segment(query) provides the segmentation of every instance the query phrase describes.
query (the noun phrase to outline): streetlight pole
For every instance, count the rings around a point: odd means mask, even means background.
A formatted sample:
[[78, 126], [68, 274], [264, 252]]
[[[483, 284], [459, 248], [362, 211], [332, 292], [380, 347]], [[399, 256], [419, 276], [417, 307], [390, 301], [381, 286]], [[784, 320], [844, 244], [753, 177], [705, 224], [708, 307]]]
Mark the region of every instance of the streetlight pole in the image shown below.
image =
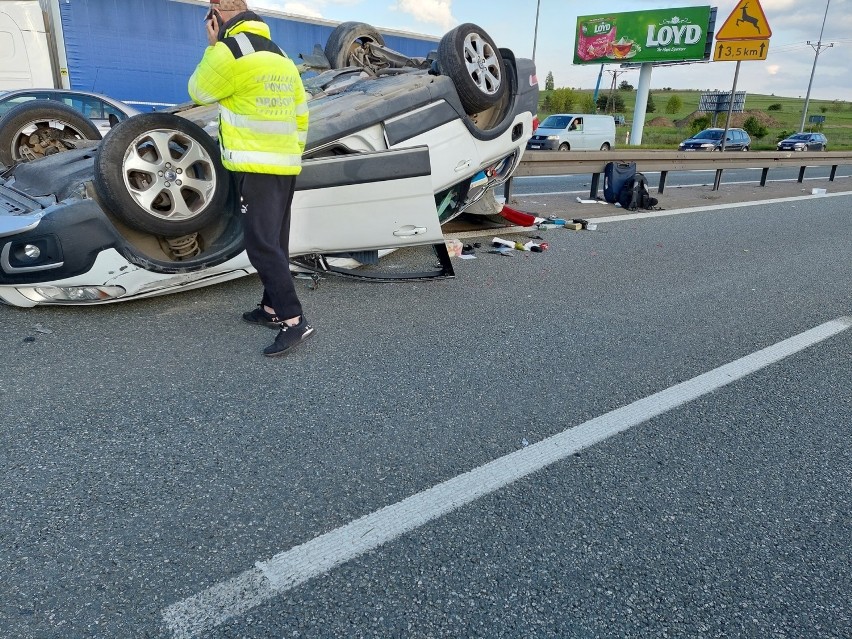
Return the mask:
[[[800, 132], [804, 131], [808, 108], [809, 103], [809, 99], [818, 58], [822, 48], [822, 38], [830, 2], [830, 0], [827, 0], [825, 13], [818, 41], [815, 47], [810, 40], [806, 43], [815, 49], [815, 56], [804, 105], [800, 128]], [[830, 48], [834, 46], [832, 42], [824, 48]]]
[[534, 40], [532, 54], [532, 61], [535, 62], [535, 57], [537, 41], [537, 36], [539, 20], [539, 16], [540, 0], [537, 0], [537, 4], [534, 35]]

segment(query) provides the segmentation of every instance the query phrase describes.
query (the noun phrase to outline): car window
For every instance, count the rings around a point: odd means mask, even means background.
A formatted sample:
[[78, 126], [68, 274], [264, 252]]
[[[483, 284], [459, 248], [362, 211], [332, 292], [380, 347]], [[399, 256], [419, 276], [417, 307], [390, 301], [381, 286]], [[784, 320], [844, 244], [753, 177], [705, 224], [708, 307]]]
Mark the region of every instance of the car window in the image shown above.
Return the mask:
[[722, 136], [723, 130], [703, 130], [694, 137], [698, 139], [703, 139], [720, 140]]
[[25, 94], [19, 94], [4, 100], [0, 100], [0, 115], [2, 115], [10, 109], [20, 104], [37, 99], [49, 99], [50, 96], [46, 93], [29, 93]]
[[563, 129], [567, 127], [570, 121], [570, 117], [564, 116], [559, 116], [551, 115], [546, 118], [540, 125], [540, 127], [545, 128]]
[[62, 101], [82, 113], [87, 117], [91, 119], [106, 119], [107, 115], [105, 109], [106, 104], [101, 100], [94, 97], [75, 94], [62, 95]]

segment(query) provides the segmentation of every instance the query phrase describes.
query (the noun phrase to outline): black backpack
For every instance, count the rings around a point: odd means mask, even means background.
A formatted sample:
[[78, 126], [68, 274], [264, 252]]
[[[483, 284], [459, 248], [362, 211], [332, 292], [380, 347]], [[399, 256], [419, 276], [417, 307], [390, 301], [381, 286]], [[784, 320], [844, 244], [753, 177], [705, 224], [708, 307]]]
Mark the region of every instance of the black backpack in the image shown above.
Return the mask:
[[632, 211], [641, 210], [650, 210], [658, 204], [658, 200], [650, 196], [647, 186], [648, 184], [647, 178], [642, 173], [636, 172], [632, 179], [626, 182], [619, 194], [618, 201], [622, 208]]
[[604, 197], [607, 202], [611, 204], [618, 202], [619, 195], [625, 183], [632, 179], [636, 172], [636, 162], [609, 162], [605, 165], [604, 174]]

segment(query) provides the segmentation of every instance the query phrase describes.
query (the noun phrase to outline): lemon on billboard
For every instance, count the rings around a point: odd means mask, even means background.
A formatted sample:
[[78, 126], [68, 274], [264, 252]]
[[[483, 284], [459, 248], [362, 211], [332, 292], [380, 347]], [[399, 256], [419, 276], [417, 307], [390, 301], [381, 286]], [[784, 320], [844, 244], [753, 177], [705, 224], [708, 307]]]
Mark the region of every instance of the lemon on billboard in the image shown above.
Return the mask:
[[594, 64], [627, 62], [652, 62], [698, 60], [705, 59], [707, 36], [711, 10], [711, 6], [701, 6], [605, 14], [578, 17], [574, 53], [574, 64]]

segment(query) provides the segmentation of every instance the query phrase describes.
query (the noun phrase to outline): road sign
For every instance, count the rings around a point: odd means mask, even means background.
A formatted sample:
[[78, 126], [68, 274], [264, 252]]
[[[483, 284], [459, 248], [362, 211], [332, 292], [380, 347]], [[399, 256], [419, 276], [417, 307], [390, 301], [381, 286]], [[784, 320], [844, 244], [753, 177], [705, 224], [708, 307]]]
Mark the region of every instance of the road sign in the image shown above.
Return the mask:
[[[734, 40], [769, 39], [772, 33], [762, 8], [758, 0], [741, 0], [715, 35], [716, 40]], [[764, 59], [762, 58], [739, 58], [743, 59]], [[735, 60], [736, 58], [724, 58]]]
[[766, 60], [769, 46], [769, 39], [751, 39], [749, 40], [739, 40], [717, 41], [714, 47], [714, 61]]

